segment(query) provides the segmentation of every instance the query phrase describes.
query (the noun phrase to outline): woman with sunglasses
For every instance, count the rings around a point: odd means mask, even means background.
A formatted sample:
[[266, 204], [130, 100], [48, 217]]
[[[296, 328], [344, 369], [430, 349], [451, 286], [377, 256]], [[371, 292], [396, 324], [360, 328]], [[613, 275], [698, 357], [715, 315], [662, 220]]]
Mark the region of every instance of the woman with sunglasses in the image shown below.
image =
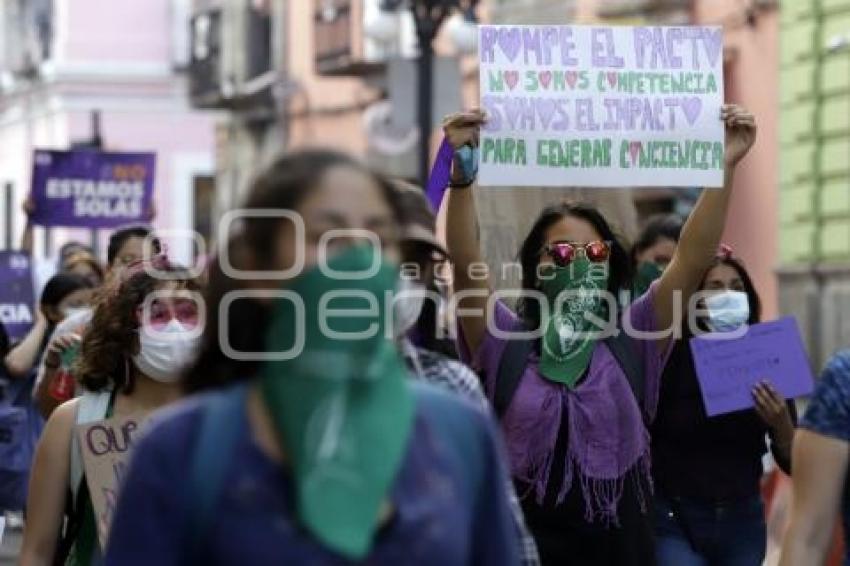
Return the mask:
[[188, 271], [172, 264], [161, 255], [152, 260], [128, 266], [110, 290], [106, 290], [83, 337], [75, 374], [85, 391], [83, 395], [61, 405], [49, 418], [35, 455], [27, 505], [27, 515], [20, 561], [21, 566], [45, 566], [57, 563], [84, 565], [100, 563], [101, 550], [98, 543], [96, 522], [82, 466], [82, 459], [75, 429], [77, 425], [113, 417], [148, 414], [180, 396], [178, 381], [183, 368], [194, 358], [201, 330], [197, 301], [193, 297], [199, 288]]
[[741, 260], [733, 256], [731, 248], [723, 245], [698, 287], [705, 294], [698, 304], [701, 311], [707, 314], [697, 320], [696, 328], [683, 324], [682, 339], [676, 341], [663, 375], [657, 417], [652, 426], [652, 465], [655, 493], [655, 523], [658, 566], [760, 566], [764, 560], [767, 540], [764, 509], [760, 486], [764, 474], [762, 459], [767, 450], [765, 438], [770, 437], [770, 450], [776, 465], [788, 474], [791, 468], [791, 450], [796, 414], [793, 401], [785, 402], [767, 380], [752, 390], [754, 409], [710, 417], [706, 415], [689, 343], [692, 336], [709, 332], [733, 332], [745, 325], [760, 322], [761, 303], [753, 283]]
[[[516, 314], [500, 301], [488, 307], [493, 291], [471, 268], [481, 263], [474, 193], [475, 179], [464, 146], [477, 146], [480, 129], [487, 119], [480, 110], [449, 116], [443, 125], [448, 141], [456, 150], [447, 205], [447, 243], [453, 262], [462, 355], [482, 374], [486, 392], [503, 422], [513, 477], [544, 564], [639, 565], [654, 563], [652, 520], [648, 513], [651, 496], [649, 435], [646, 423], [654, 419], [661, 374], [670, 350], [670, 331], [655, 339], [601, 340], [599, 320], [625, 319], [626, 327], [646, 333], [677, 327], [680, 322], [674, 302], [695, 292], [718, 246], [731, 194], [734, 170], [755, 140], [756, 125], [753, 116], [739, 107], [725, 106], [720, 117], [726, 125], [725, 183], [722, 190], [705, 190], [683, 231], [677, 252], [662, 277], [619, 318], [616, 296], [630, 285], [630, 259], [603, 216], [591, 206], [563, 204], [546, 208], [534, 223], [520, 250], [524, 296], [519, 300]], [[536, 340], [507, 340], [503, 332], [536, 331]]]

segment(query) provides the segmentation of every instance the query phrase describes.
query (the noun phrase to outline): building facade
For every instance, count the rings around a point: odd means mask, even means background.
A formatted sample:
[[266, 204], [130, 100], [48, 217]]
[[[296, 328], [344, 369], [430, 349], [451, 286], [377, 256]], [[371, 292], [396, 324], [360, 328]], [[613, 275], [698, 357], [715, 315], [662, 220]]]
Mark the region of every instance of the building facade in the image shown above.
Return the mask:
[[781, 26], [781, 57], [780, 206], [779, 269], [782, 311], [798, 316], [815, 363], [819, 368], [831, 353], [850, 344], [850, 0], [796, 0], [782, 3]]
[[[239, 194], [247, 184], [244, 172], [254, 170], [263, 154], [267, 157], [282, 149], [319, 145], [332, 146], [361, 156], [390, 175], [416, 178], [415, 75], [412, 68], [417, 49], [410, 16], [399, 17], [391, 40], [377, 41], [374, 23], [381, 0], [283, 0], [274, 3], [272, 31], [285, 47], [273, 46], [277, 113], [272, 129], [277, 134], [263, 152], [246, 151], [239, 140], [251, 135], [240, 124], [240, 110], [233, 111], [224, 144], [219, 144], [219, 178], [227, 195]], [[744, 3], [733, 0], [481, 0], [475, 9], [478, 22], [525, 23], [701, 24], [722, 25], [725, 30], [726, 89], [728, 101], [745, 104], [757, 114], [761, 129], [757, 146], [740, 168], [733, 209], [724, 238], [748, 264], [763, 298], [767, 317], [779, 312], [776, 268], [779, 262], [776, 128], [779, 112], [777, 85], [779, 15], [776, 1], [766, 0]], [[626, 240], [634, 238], [644, 218], [655, 212], [688, 211], [700, 191], [695, 189], [641, 189], [632, 191], [576, 188], [560, 190], [527, 188], [480, 192], [479, 204], [486, 255], [500, 288], [517, 285], [516, 272], [509, 270], [503, 278], [499, 266], [514, 259], [522, 237], [543, 205], [563, 199], [577, 199], [597, 202]], [[452, 22], [445, 23], [434, 44], [440, 64], [434, 94], [435, 129], [431, 132], [431, 149], [439, 142], [438, 117], [447, 112], [479, 103], [476, 57], [464, 54], [453, 40]], [[227, 5], [264, 5], [257, 1], [235, 0]], [[213, 0], [197, 1], [198, 5], [209, 5]]]
[[[189, 4], [178, 0], [147, 0], [143, 2], [104, 2], [96, 0], [10, 0], [0, 4], [0, 152], [0, 184], [4, 193], [0, 206], [5, 247], [17, 247], [26, 220], [21, 207], [29, 192], [33, 148], [67, 149], [76, 143], [90, 141], [93, 135], [92, 112], [99, 112], [100, 134], [105, 150], [154, 151], [157, 156], [155, 186], [156, 226], [160, 228], [187, 228], [206, 223], [210, 212], [202, 206], [212, 191], [210, 180], [214, 170], [213, 116], [192, 110], [187, 101], [184, 70], [187, 62], [188, 31], [185, 27]], [[54, 229], [51, 235], [39, 228], [35, 234], [35, 255], [49, 255], [62, 241], [73, 237], [87, 242], [91, 235], [85, 232]], [[172, 253], [186, 260], [191, 254], [191, 244], [185, 239], [173, 245]], [[95, 243], [102, 246], [105, 233]]]

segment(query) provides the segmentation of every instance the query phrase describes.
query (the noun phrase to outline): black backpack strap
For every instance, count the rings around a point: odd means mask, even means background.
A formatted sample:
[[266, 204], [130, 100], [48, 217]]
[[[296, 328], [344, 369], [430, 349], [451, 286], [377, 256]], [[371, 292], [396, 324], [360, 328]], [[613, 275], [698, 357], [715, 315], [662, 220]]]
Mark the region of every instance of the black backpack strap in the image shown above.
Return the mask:
[[502, 418], [506, 412], [516, 391], [527, 365], [527, 359], [534, 346], [534, 340], [527, 339], [525, 340], [515, 339], [507, 341], [505, 348], [499, 361], [494, 389], [493, 408], [498, 418]]
[[[533, 348], [534, 340], [511, 340], [507, 343], [499, 362], [496, 378], [493, 402], [493, 407], [497, 416], [502, 418], [511, 402], [527, 365], [527, 359]], [[617, 335], [607, 338], [604, 342], [625, 374], [640, 409], [644, 413], [645, 393], [645, 375], [643, 363], [635, 348], [634, 340], [620, 328]]]
[[617, 334], [604, 340], [604, 342], [625, 374], [640, 409], [644, 414], [645, 390], [645, 374], [643, 361], [636, 351], [634, 340], [619, 327]]

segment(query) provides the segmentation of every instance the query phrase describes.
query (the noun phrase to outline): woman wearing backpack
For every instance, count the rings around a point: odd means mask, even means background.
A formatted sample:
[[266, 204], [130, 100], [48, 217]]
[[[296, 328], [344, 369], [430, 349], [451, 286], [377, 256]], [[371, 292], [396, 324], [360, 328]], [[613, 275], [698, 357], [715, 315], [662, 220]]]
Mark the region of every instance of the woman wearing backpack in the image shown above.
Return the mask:
[[[162, 255], [154, 259], [129, 266], [105, 293], [95, 309], [91, 323], [83, 337], [76, 374], [85, 390], [83, 395], [61, 405], [50, 417], [37, 449], [31, 476], [24, 537], [20, 560], [21, 566], [47, 566], [57, 562], [76, 565], [97, 564], [101, 557], [94, 514], [88, 493], [75, 426], [112, 417], [147, 414], [176, 399], [181, 394], [177, 382], [183, 369], [196, 353], [200, 333], [197, 301], [190, 296], [199, 289], [187, 270], [172, 264]], [[63, 520], [67, 509], [69, 516], [63, 532]]]
[[652, 449], [658, 566], [691, 566], [704, 564], [718, 566], [760, 566], [764, 560], [766, 547], [766, 526], [760, 486], [764, 473], [762, 459], [767, 450], [765, 438], [770, 437], [770, 450], [777, 465], [788, 474], [791, 469], [791, 450], [796, 414], [793, 401], [786, 402], [767, 381], [752, 390], [755, 408], [712, 417], [706, 415], [689, 342], [695, 333], [732, 332], [747, 324], [760, 322], [761, 303], [753, 283], [742, 262], [732, 254], [731, 248], [722, 245], [720, 252], [706, 272], [699, 287], [706, 295], [699, 304], [707, 316], [697, 320], [698, 329], [684, 325], [682, 340], [677, 340], [663, 375], [657, 418], [652, 427]]
[[[475, 177], [463, 146], [476, 146], [485, 117], [479, 110], [448, 117], [443, 128], [456, 153], [447, 205], [447, 241], [453, 262], [462, 355], [482, 374], [486, 392], [501, 416], [513, 476], [544, 564], [629, 566], [654, 563], [652, 519], [649, 513], [651, 495], [649, 434], [646, 423], [654, 418], [661, 373], [670, 350], [670, 332], [655, 340], [607, 339], [600, 345], [599, 328], [586, 314], [608, 321], [615, 318], [619, 293], [630, 284], [629, 258], [602, 215], [589, 206], [563, 204], [546, 208], [535, 221], [520, 250], [525, 297], [520, 298], [517, 315], [501, 302], [489, 303], [494, 291], [471, 270], [481, 262], [474, 193]], [[679, 326], [674, 305], [680, 292], [686, 297], [696, 290], [717, 249], [732, 190], [734, 169], [756, 139], [754, 116], [736, 106], [725, 106], [720, 117], [726, 125], [725, 188], [705, 191], [683, 230], [677, 253], [659, 280], [631, 305], [622, 317], [634, 329], [648, 333]], [[538, 331], [536, 340], [507, 340], [504, 331]]]
[[190, 391], [219, 389], [187, 401], [139, 442], [121, 496], [106, 555], [106, 565], [348, 564], [352, 563], [463, 566], [518, 565], [517, 537], [504, 487], [507, 478], [494, 423], [473, 405], [411, 380], [391, 333], [392, 300], [399, 287], [399, 212], [392, 187], [356, 161], [334, 152], [311, 150], [282, 156], [256, 180], [244, 205], [241, 227], [211, 270], [207, 303], [211, 306], [200, 358], [185, 380]]

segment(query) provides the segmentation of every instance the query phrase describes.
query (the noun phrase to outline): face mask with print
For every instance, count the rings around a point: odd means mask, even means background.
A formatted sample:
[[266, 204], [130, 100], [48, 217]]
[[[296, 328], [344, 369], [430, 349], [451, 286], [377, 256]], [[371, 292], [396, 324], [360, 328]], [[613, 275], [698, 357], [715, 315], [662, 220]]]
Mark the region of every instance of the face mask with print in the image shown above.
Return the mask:
[[164, 383], [176, 383], [179, 379], [183, 370], [195, 360], [199, 349], [200, 341], [200, 335], [196, 332], [188, 330], [177, 319], [173, 319], [161, 330], [153, 331], [145, 327], [139, 329], [139, 353], [132, 357], [136, 367], [144, 374], [152, 379]]
[[748, 322], [750, 315], [749, 303], [747, 293], [729, 290], [711, 296], [705, 299], [705, 303], [708, 314], [706, 321], [708, 328], [714, 332], [731, 332], [739, 329]]
[[425, 301], [426, 289], [422, 284], [403, 278], [398, 281], [397, 297], [393, 304], [394, 325], [393, 326], [393, 336], [398, 339], [406, 335], [414, 326], [418, 320], [422, 310]]
[[[596, 342], [593, 334], [603, 330], [587, 315], [591, 315], [602, 320], [607, 320], [608, 304], [603, 297], [608, 281], [608, 264], [593, 263], [581, 256], [566, 267], [549, 266], [541, 274], [541, 289], [548, 299], [551, 312], [549, 318], [540, 322], [545, 325], [539, 366], [541, 374], [548, 379], [574, 388], [589, 365]], [[568, 300], [558, 301], [561, 293], [567, 293]]]

